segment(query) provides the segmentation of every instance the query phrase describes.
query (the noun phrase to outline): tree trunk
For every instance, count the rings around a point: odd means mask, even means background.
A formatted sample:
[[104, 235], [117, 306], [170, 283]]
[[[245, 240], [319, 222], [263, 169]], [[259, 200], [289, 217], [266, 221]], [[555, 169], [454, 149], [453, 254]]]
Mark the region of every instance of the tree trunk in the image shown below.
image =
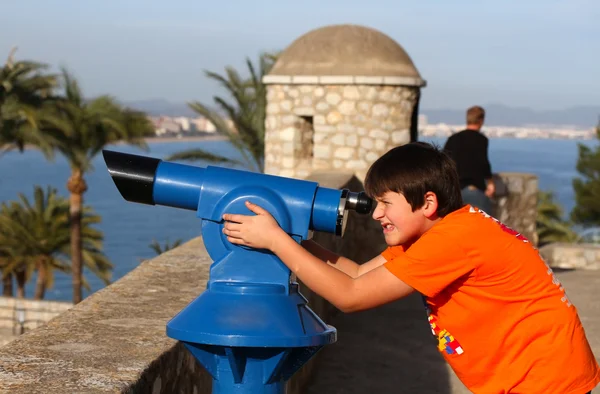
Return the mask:
[[14, 296], [13, 283], [13, 275], [12, 273], [8, 273], [4, 275], [2, 280], [3, 284], [3, 296], [9, 297], [13, 297]]
[[70, 192], [70, 215], [71, 237], [71, 250], [73, 293], [73, 303], [76, 304], [82, 301], [82, 250], [81, 227], [81, 213], [83, 202], [83, 193], [87, 190], [87, 186], [80, 169], [73, 169], [72, 174], [67, 183], [67, 187]]
[[47, 276], [47, 267], [45, 259], [39, 259], [37, 266], [37, 273], [38, 273], [35, 292], [34, 299], [38, 300], [42, 300], [45, 295]]
[[21, 299], [25, 298], [25, 271], [23, 270], [21, 271], [17, 271], [15, 275], [15, 276], [17, 283], [17, 298], [21, 298]]

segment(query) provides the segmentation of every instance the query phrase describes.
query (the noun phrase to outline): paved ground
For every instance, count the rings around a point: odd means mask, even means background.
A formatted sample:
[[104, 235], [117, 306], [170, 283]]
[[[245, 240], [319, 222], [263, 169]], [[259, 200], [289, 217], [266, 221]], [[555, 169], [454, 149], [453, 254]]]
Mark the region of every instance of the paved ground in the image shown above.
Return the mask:
[[[323, 349], [313, 384], [307, 394], [363, 394], [367, 393], [464, 394], [469, 393], [448, 367], [438, 352], [424, 316], [422, 304], [417, 295], [376, 310], [347, 315], [340, 314], [332, 323], [338, 330], [338, 342]], [[587, 335], [596, 356], [600, 361], [600, 271], [567, 271], [557, 273], [557, 277], [562, 281], [572, 302], [578, 309]], [[592, 392], [600, 394], [600, 386]]]

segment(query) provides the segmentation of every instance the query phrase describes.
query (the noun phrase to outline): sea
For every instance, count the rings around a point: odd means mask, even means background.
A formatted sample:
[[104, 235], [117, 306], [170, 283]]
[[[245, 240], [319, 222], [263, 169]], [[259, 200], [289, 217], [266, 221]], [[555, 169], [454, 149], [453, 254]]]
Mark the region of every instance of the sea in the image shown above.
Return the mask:
[[[193, 211], [157, 206], [138, 204], [125, 201], [118, 192], [108, 172], [101, 153], [93, 160], [93, 169], [85, 175], [89, 190], [84, 194], [84, 205], [90, 205], [102, 218], [102, 222], [96, 226], [105, 234], [104, 251], [114, 266], [112, 278], [113, 282], [124, 276], [146, 259], [154, 257], [156, 253], [148, 246], [155, 240], [164, 245], [166, 241], [173, 242], [179, 239], [185, 241], [200, 235], [200, 222]], [[538, 175], [540, 190], [553, 191], [557, 202], [561, 204], [566, 218], [574, 205], [573, 179], [578, 176], [576, 165], [578, 154], [578, 143], [594, 148], [599, 144], [596, 140], [576, 141], [577, 140], [493, 138], [490, 142], [489, 155], [493, 172], [523, 172]], [[0, 155], [0, 202], [14, 200], [22, 193], [31, 200], [33, 196], [34, 185], [55, 187], [60, 195], [68, 197], [66, 185], [70, 172], [69, 164], [59, 155], [50, 162], [37, 150], [27, 150], [22, 153], [13, 151]], [[227, 141], [151, 141], [146, 150], [125, 145], [110, 146], [106, 149], [161, 158], [186, 149], [198, 148], [236, 159], [241, 159], [238, 153]], [[71, 275], [58, 272], [54, 277], [54, 286], [46, 292], [45, 300], [72, 301]], [[84, 297], [104, 287], [103, 283], [88, 271], [84, 269], [84, 274], [91, 287], [91, 291], [84, 291]], [[445, 137], [421, 137], [420, 140], [443, 146]], [[26, 297], [33, 297], [35, 277], [26, 286]], [[209, 163], [199, 161], [189, 165], [205, 166]]]

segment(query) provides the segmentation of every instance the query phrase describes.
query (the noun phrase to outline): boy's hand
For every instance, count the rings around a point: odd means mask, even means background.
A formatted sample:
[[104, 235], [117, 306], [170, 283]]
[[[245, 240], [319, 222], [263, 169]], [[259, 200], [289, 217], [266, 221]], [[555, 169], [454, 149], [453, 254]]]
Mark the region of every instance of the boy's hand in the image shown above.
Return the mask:
[[256, 214], [255, 216], [235, 214], [224, 214], [223, 218], [226, 222], [224, 226], [223, 233], [228, 236], [228, 241], [234, 244], [248, 246], [254, 248], [271, 250], [277, 239], [281, 234], [285, 234], [274, 218], [263, 208], [246, 200], [245, 204], [248, 209]]

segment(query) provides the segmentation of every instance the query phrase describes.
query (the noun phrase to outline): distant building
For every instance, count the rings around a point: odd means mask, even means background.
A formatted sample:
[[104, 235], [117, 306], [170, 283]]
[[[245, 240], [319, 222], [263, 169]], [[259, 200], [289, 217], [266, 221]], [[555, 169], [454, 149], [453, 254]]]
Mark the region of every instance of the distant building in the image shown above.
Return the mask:
[[180, 126], [180, 130], [187, 132], [190, 131], [190, 122], [189, 118], [185, 117], [177, 117], [172, 120]]
[[194, 125], [196, 130], [200, 132], [214, 133], [216, 130], [216, 128], [213, 123], [208, 120], [207, 118], [203, 117], [199, 117], [191, 120], [192, 124]]

